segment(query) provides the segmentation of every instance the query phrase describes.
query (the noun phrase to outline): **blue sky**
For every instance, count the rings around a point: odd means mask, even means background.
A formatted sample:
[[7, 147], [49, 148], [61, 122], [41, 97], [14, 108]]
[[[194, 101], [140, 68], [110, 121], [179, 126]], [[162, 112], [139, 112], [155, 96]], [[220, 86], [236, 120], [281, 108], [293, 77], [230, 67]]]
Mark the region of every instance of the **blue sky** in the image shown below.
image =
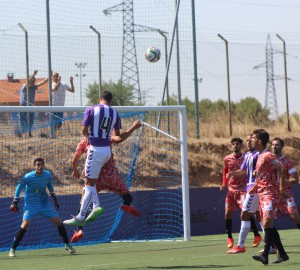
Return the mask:
[[[195, 0], [196, 10], [198, 67], [198, 77], [203, 79], [199, 85], [199, 99], [208, 98], [212, 100], [227, 99], [225, 51], [224, 42], [217, 37], [218, 32], [229, 41], [231, 93], [232, 100], [237, 101], [248, 96], [255, 96], [263, 105], [265, 101], [266, 77], [264, 67], [254, 71], [253, 67], [265, 61], [265, 47], [267, 35], [270, 34], [274, 52], [274, 75], [283, 76], [283, 65], [282, 44], [276, 37], [277, 32], [286, 40], [288, 57], [287, 62], [288, 75], [291, 79], [289, 86], [290, 111], [300, 111], [298, 106], [300, 81], [299, 67], [300, 47], [299, 20], [300, 2], [295, 0], [252, 0]], [[52, 67], [60, 72], [64, 81], [68, 81], [69, 75], [75, 77], [76, 94], [67, 96], [67, 105], [79, 105], [79, 78], [75, 76], [79, 71], [74, 63], [87, 62], [83, 72], [86, 76], [82, 78], [83, 91], [88, 84], [98, 80], [97, 37], [88, 27], [92, 24], [102, 35], [102, 64], [104, 81], [115, 81], [120, 78], [122, 54], [122, 12], [115, 12], [108, 16], [103, 15], [103, 10], [122, 2], [117, 0], [50, 0], [51, 26]], [[0, 11], [0, 49], [0, 78], [5, 79], [7, 72], [14, 72], [17, 77], [24, 77], [25, 71], [24, 42], [24, 34], [16, 24], [20, 22], [29, 30], [29, 40], [30, 70], [38, 69], [41, 77], [47, 76], [47, 58], [45, 1], [15, 0], [11, 1], [3, 0], [5, 2]], [[143, 55], [147, 47], [154, 45], [160, 48], [164, 56], [164, 41], [156, 32], [135, 33], [140, 84], [147, 105], [155, 105], [160, 101], [165, 77], [164, 57], [158, 63], [148, 63]], [[182, 96], [194, 100], [194, 95], [191, 20], [191, 1], [181, 0], [179, 19], [180, 41], [180, 67]], [[143, 1], [134, 1], [134, 17], [135, 23], [161, 29], [167, 32], [169, 45], [172, 33], [175, 9], [175, 0], [163, 0]], [[170, 76], [170, 93], [177, 95], [177, 69], [174, 49], [171, 63]], [[285, 111], [284, 80], [276, 80], [275, 84], [280, 114]]]

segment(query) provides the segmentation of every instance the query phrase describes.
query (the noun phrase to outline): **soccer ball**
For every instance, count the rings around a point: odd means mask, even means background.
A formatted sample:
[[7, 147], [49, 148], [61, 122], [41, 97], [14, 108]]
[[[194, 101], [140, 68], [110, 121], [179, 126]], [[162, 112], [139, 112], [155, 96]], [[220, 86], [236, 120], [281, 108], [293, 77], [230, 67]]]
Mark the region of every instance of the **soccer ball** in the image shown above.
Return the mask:
[[155, 47], [149, 47], [145, 53], [145, 58], [150, 62], [157, 62], [160, 58], [161, 54], [159, 49]]

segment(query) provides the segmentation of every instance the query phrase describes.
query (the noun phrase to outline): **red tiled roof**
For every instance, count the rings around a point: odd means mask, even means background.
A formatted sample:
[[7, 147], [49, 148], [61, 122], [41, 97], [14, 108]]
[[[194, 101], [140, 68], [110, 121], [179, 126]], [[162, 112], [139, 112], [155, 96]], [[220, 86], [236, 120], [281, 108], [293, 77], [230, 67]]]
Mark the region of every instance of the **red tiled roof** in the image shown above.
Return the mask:
[[[13, 105], [15, 106], [20, 104], [20, 90], [22, 86], [22, 85], [26, 83], [26, 79], [15, 80], [11, 82], [6, 79], [7, 80], [0, 80], [0, 105]], [[37, 91], [36, 90], [35, 101], [35, 105], [38, 106], [46, 106], [49, 104], [48, 89], [48, 81], [47, 83], [39, 87]], [[37, 82], [41, 82], [44, 78], [40, 78], [42, 79], [37, 79]]]

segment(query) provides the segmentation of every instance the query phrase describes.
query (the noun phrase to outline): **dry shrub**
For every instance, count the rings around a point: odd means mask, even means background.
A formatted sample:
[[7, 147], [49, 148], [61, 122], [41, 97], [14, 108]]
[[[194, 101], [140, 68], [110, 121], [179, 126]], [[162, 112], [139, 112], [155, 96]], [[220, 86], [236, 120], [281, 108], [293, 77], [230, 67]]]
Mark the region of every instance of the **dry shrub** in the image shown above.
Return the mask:
[[[299, 159], [300, 161], [300, 139], [299, 135], [300, 129], [300, 119], [298, 115], [292, 115], [290, 119], [291, 132], [288, 132], [287, 127], [287, 118], [282, 117], [277, 121], [271, 121], [260, 126], [255, 124], [248, 119], [242, 122], [233, 119], [232, 124], [232, 136], [230, 136], [228, 115], [220, 115], [217, 117], [213, 117], [210, 122], [200, 122], [200, 139], [195, 139], [196, 130], [194, 121], [188, 120], [187, 126], [189, 127], [188, 132], [188, 151], [189, 173], [190, 187], [203, 187], [218, 186], [222, 179], [223, 159], [227, 154], [231, 153], [231, 146], [230, 141], [231, 137], [240, 137], [245, 141], [247, 135], [257, 128], [264, 128], [270, 133], [270, 140], [275, 137], [281, 137], [285, 142], [284, 152], [286, 156], [292, 159], [298, 171], [300, 168]], [[245, 145], [243, 151], [246, 151]]]

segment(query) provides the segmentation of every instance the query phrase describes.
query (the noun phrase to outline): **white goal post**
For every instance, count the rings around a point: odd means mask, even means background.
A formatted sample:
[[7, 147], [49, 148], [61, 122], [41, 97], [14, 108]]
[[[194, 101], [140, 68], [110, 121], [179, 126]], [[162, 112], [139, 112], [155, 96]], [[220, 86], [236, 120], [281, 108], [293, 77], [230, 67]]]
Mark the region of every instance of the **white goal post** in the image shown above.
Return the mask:
[[[180, 145], [181, 165], [182, 197], [183, 219], [184, 241], [189, 241], [191, 238], [190, 215], [189, 190], [188, 171], [188, 162], [187, 143], [186, 106], [155, 106], [151, 107], [143, 106], [116, 106], [112, 107], [120, 113], [133, 112], [157, 112], [157, 116], [161, 112], [167, 113], [172, 111], [174, 114], [178, 114], [178, 118], [180, 130], [177, 134], [168, 134], [167, 130], [162, 130], [153, 123], [147, 123], [147, 121], [144, 121], [144, 125], [149, 128], [156, 130], [156, 132], [160, 132], [172, 139], [177, 141]], [[24, 112], [47, 113], [51, 116], [53, 112], [76, 113], [82, 113], [86, 110], [86, 106], [75, 106], [71, 107], [57, 106], [38, 106], [0, 106], [0, 114], [5, 113], [19, 113]], [[1, 119], [0, 117], [0, 121], [4, 121]]]

